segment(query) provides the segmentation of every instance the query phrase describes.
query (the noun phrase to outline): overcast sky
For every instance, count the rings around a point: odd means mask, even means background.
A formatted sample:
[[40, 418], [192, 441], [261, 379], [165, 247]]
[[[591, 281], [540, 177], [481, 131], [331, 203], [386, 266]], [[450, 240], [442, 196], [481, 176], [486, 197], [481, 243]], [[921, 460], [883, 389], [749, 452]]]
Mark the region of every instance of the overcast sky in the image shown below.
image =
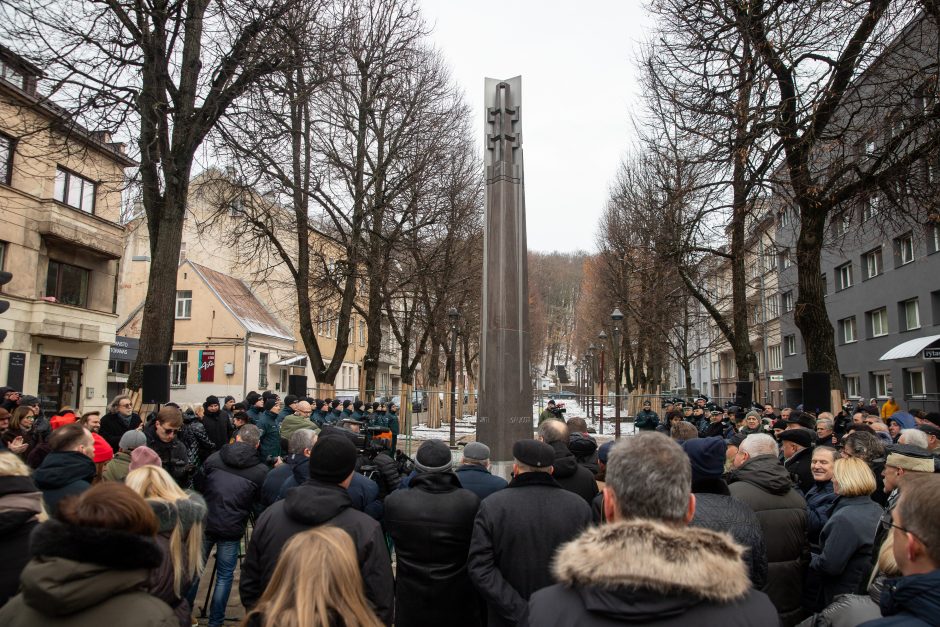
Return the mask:
[[420, 0], [427, 20], [433, 28], [432, 39], [446, 57], [479, 122], [479, 144], [482, 152], [484, 77], [505, 78], [521, 75], [523, 80], [522, 119], [528, 242], [529, 250], [594, 251], [597, 223], [620, 159], [634, 138], [629, 115], [639, 105], [635, 58], [649, 21], [639, 0], [591, 0], [581, 3], [539, 0], [504, 0], [495, 4], [454, 0]]

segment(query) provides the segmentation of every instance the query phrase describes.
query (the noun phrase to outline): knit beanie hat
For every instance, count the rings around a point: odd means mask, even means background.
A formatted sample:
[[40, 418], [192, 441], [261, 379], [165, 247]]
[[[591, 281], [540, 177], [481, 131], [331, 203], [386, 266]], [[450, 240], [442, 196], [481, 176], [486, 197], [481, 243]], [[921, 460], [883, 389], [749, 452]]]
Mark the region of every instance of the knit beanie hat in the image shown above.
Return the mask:
[[708, 478], [719, 478], [723, 475], [726, 455], [726, 442], [719, 436], [705, 438], [698, 438], [684, 441], [680, 444], [690, 459], [693, 481]]
[[261, 398], [266, 401], [272, 398], [277, 398], [277, 394], [273, 391], [267, 390], [262, 393]]
[[270, 411], [276, 406], [278, 402], [276, 398], [269, 398], [264, 402], [264, 411]]
[[346, 409], [353, 403], [351, 401], [347, 399], [342, 401], [342, 406], [345, 410]]
[[128, 469], [131, 471], [146, 465], [153, 465], [162, 468], [162, 462], [158, 454], [152, 449], [146, 446], [140, 446], [131, 451], [131, 461]]
[[218, 396], [211, 395], [206, 398], [204, 405], [207, 408], [212, 405], [221, 405]]
[[297, 402], [301, 400], [295, 395], [290, 394], [285, 397], [284, 401], [284, 405], [288, 407]]
[[428, 440], [421, 444], [415, 456], [414, 465], [417, 470], [421, 472], [445, 472], [451, 469], [453, 461], [450, 449], [443, 441], [437, 440]]
[[129, 452], [138, 447], [146, 445], [146, 437], [141, 430], [134, 429], [126, 432], [122, 435], [119, 441], [119, 448], [126, 452]]
[[340, 401], [338, 400], [333, 400], [330, 404], [331, 409], [335, 409], [340, 405]]
[[351, 441], [343, 435], [329, 432], [325, 435], [321, 435], [312, 449], [309, 464], [309, 478], [335, 485], [341, 483], [354, 471], [357, 458], [357, 450]]
[[94, 441], [94, 452], [93, 463], [100, 463], [110, 461], [114, 456], [113, 450], [104, 438], [97, 433], [91, 433]]

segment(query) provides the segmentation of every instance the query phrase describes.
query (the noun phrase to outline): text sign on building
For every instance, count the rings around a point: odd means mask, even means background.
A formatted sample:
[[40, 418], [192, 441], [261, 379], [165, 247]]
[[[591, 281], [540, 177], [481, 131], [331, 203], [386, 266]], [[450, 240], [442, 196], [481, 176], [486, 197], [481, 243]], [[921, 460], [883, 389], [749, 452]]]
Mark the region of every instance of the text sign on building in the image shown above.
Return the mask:
[[8, 357], [7, 386], [19, 391], [23, 389], [25, 372], [26, 354], [22, 352], [9, 352]]
[[134, 362], [137, 358], [139, 350], [139, 339], [130, 337], [116, 336], [115, 343], [111, 345], [109, 358], [110, 360]]
[[215, 350], [201, 350], [199, 354], [198, 382], [214, 382], [215, 354]]
[[940, 348], [927, 348], [923, 350], [923, 358], [926, 359], [936, 360], [940, 360]]

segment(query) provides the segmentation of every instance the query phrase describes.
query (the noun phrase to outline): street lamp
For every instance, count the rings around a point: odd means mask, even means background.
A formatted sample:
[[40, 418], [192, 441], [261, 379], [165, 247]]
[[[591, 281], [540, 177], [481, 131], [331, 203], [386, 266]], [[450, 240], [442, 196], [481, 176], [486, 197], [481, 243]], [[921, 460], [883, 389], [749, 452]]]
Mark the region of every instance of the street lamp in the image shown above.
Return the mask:
[[619, 341], [619, 335], [621, 331], [619, 324], [623, 319], [624, 315], [616, 306], [611, 314], [611, 318], [614, 324], [613, 329], [613, 343], [612, 347], [614, 351], [615, 365], [615, 439], [620, 439], [620, 411], [621, 361], [619, 352], [620, 348]]
[[456, 446], [456, 345], [458, 332], [458, 328], [457, 324], [460, 317], [460, 313], [457, 309], [452, 307], [448, 311], [447, 315], [451, 323], [451, 377], [450, 430], [450, 447]]
[[589, 374], [589, 416], [593, 419], [595, 415], [594, 404], [595, 397], [594, 394], [595, 372], [595, 364], [594, 360], [595, 352], [595, 346], [592, 342], [588, 348]]
[[604, 397], [605, 369], [605, 343], [607, 336], [605, 332], [602, 329], [598, 336], [600, 352], [600, 361], [599, 378], [600, 382], [599, 399], [599, 424], [600, 434], [604, 433], [603, 423]]

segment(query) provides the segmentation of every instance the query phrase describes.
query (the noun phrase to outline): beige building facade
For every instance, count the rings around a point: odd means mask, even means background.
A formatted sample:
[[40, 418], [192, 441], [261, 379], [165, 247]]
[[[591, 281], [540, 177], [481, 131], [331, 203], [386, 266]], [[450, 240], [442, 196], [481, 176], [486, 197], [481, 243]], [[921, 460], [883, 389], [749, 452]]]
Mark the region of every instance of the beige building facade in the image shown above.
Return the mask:
[[9, 310], [0, 317], [0, 327], [9, 333], [0, 347], [0, 381], [40, 398], [44, 411], [51, 412], [67, 405], [82, 411], [105, 408], [109, 348], [114, 342], [118, 318], [115, 305], [116, 281], [123, 252], [123, 228], [120, 223], [125, 169], [137, 165], [107, 135], [76, 127], [61, 110], [47, 104], [38, 93], [40, 71], [0, 45], [0, 267], [14, 276], [2, 289], [3, 298], [11, 303]]

